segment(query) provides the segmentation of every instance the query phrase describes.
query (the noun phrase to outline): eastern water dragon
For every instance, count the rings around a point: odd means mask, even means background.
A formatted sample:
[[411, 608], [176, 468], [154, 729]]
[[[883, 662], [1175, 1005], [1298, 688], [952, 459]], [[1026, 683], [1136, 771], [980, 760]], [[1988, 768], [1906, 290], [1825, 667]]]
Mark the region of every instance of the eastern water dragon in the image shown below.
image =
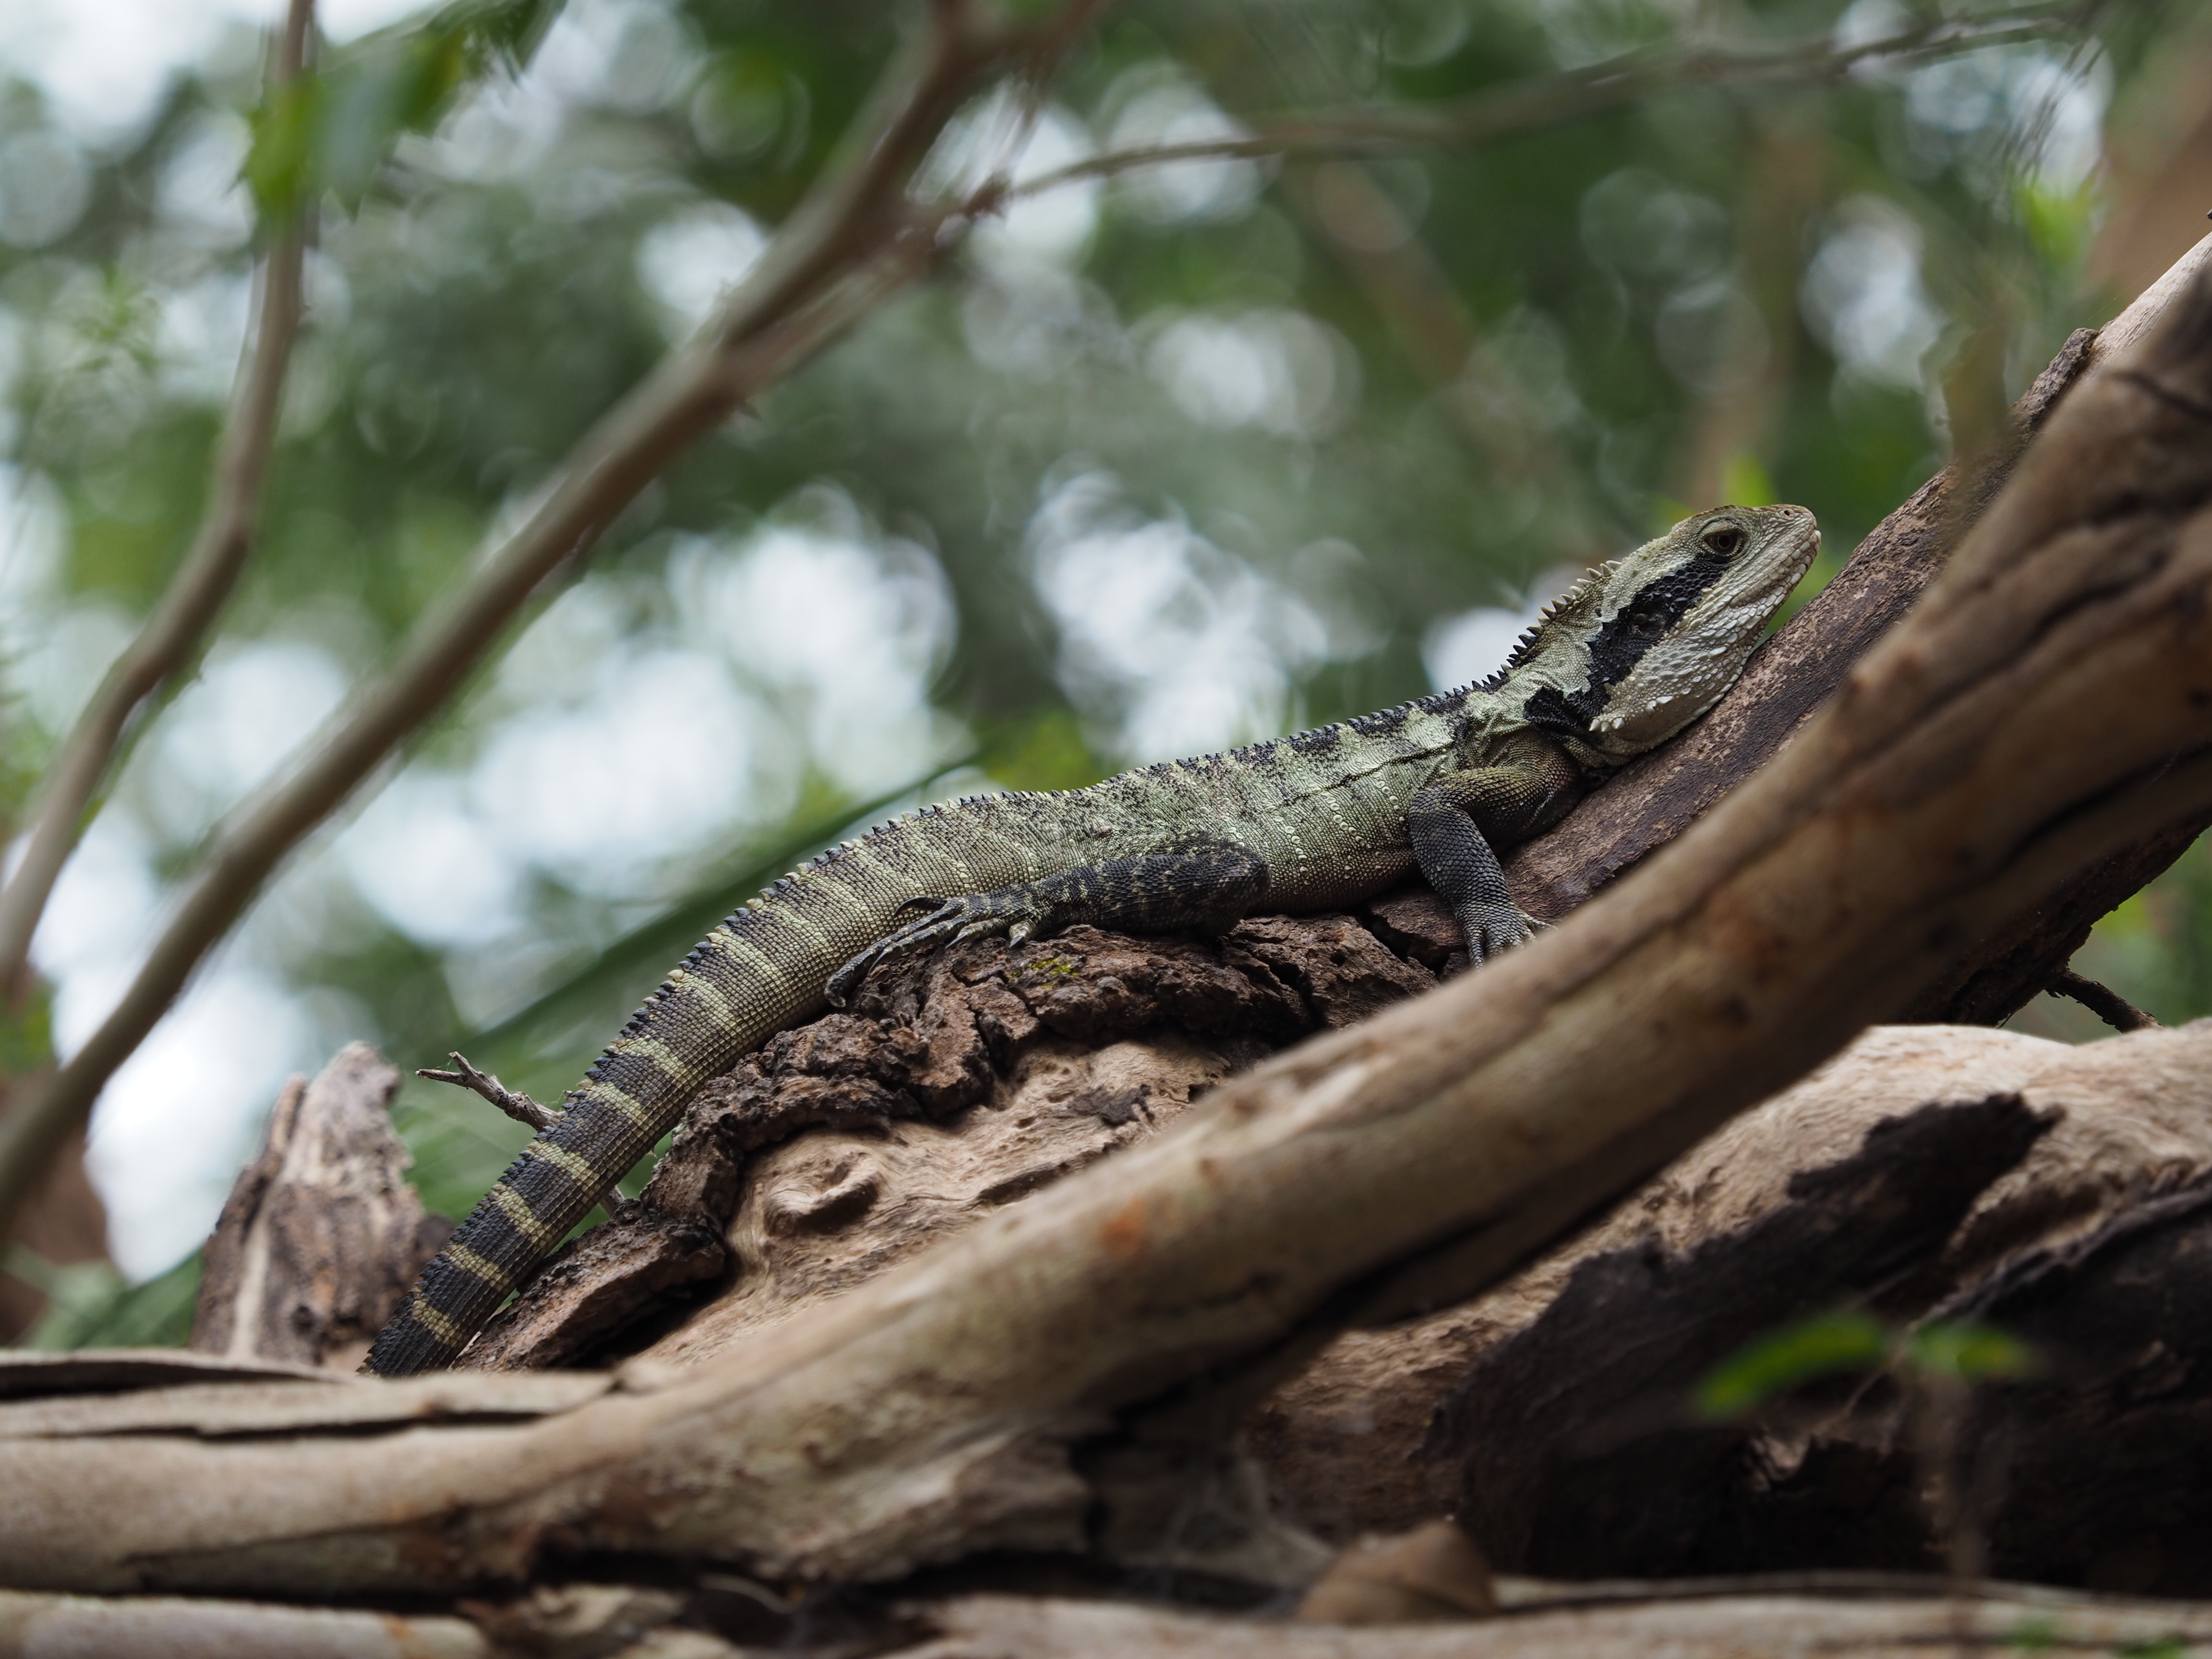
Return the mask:
[[1820, 544], [1813, 516], [1801, 507], [1717, 508], [1589, 574], [1546, 611], [1498, 672], [1482, 684], [1225, 753], [1146, 766], [1076, 791], [983, 795], [912, 812], [814, 858], [719, 925], [649, 997], [440, 1254], [373, 1346], [366, 1370], [400, 1376], [448, 1364], [502, 1301], [678, 1119], [699, 1087], [775, 1033], [845, 1001], [875, 962], [957, 939], [1000, 932], [1018, 939], [1080, 922], [1131, 932], [1224, 928], [1252, 910], [1311, 911], [1350, 905], [1419, 872], [1455, 911], [1475, 963], [1527, 938], [1537, 925], [1510, 899], [1498, 854], [1552, 827], [1595, 781], [1702, 716], [1732, 684]]

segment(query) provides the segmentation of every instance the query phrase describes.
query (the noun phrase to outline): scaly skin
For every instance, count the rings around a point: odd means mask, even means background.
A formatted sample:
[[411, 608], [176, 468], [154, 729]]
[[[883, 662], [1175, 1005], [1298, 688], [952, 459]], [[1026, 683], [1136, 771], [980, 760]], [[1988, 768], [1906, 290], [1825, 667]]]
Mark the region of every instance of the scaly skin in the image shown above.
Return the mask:
[[1528, 937], [1537, 925], [1510, 902], [1497, 854], [1555, 824], [1594, 781], [1694, 721], [1731, 684], [1819, 544], [1811, 514], [1796, 507], [1716, 509], [1592, 574], [1548, 611], [1499, 673], [1485, 684], [1228, 753], [1149, 766], [1074, 792], [980, 796], [909, 814], [819, 856], [734, 914], [671, 972], [435, 1260], [373, 1346], [366, 1370], [397, 1376], [447, 1365], [507, 1296], [678, 1120], [698, 1087], [775, 1033], [845, 1000], [876, 961], [979, 933], [1041, 933], [1079, 921], [1136, 932], [1224, 927], [1256, 908], [1290, 913], [1345, 907], [1421, 871], [1457, 915], [1477, 963]]

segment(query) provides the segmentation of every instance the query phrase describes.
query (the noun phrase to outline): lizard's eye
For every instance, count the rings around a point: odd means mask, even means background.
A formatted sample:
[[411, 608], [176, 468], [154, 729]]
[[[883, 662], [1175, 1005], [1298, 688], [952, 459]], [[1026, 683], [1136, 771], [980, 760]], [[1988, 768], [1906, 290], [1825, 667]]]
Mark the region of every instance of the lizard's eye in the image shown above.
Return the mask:
[[1653, 637], [1663, 633], [1665, 625], [1663, 617], [1656, 613], [1646, 611], [1636, 611], [1630, 614], [1627, 619], [1630, 632], [1638, 637]]
[[1747, 539], [1744, 531], [1733, 524], [1721, 524], [1710, 528], [1700, 538], [1704, 548], [1723, 558], [1733, 556], [1741, 550]]

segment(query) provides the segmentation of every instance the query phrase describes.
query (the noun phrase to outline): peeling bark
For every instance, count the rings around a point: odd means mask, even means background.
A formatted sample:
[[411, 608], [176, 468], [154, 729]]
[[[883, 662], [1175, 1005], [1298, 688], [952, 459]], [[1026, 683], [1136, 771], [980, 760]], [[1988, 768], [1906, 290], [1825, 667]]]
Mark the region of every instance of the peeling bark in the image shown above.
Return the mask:
[[261, 1147], [237, 1177], [207, 1246], [191, 1346], [234, 1359], [274, 1359], [351, 1370], [453, 1228], [450, 1220], [428, 1215], [404, 1175], [411, 1160], [390, 1123], [389, 1106], [400, 1074], [365, 1043], [343, 1048], [311, 1084], [295, 1077], [285, 1088], [271, 1113]]

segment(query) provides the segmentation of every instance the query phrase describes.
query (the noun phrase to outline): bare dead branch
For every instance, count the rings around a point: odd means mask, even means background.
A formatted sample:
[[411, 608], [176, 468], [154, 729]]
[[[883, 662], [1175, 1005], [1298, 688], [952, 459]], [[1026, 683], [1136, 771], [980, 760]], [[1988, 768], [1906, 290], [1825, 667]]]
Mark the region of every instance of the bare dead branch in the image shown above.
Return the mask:
[[560, 1115], [557, 1110], [541, 1106], [529, 1095], [507, 1088], [495, 1075], [479, 1070], [457, 1051], [448, 1054], [457, 1069], [419, 1068], [416, 1074], [424, 1079], [457, 1085], [479, 1096], [509, 1117], [537, 1132], [550, 1127]]
[[2126, 1032], [2159, 1028], [2160, 1023], [2099, 981], [2086, 977], [2069, 969], [2056, 975], [2045, 988], [2051, 995], [2066, 997], [2080, 1004], [2118, 1031]]
[[364, 1043], [343, 1048], [312, 1083], [295, 1076], [280, 1095], [258, 1152], [237, 1177], [208, 1244], [191, 1337], [191, 1348], [235, 1360], [280, 1360], [349, 1368], [399, 1302], [428, 1257], [451, 1237], [452, 1222], [425, 1214], [419, 1195], [404, 1177], [411, 1159], [389, 1123], [389, 1104], [401, 1081], [399, 1073]]
[[[0, 985], [13, 984], [22, 969], [46, 901], [85, 824], [88, 809], [132, 722], [190, 659], [227, 600], [254, 547], [267, 466], [275, 436], [289, 356], [302, 314], [302, 252], [312, 231], [313, 207], [304, 204], [286, 222], [275, 226], [260, 270], [257, 327], [244, 353], [216, 459], [210, 503], [194, 542], [139, 633], [108, 672], [65, 739], [42, 783], [23, 856], [0, 895]], [[313, 27], [313, 0], [291, 0], [286, 20], [272, 42], [265, 96], [273, 99], [303, 68]]]
[[310, 739], [296, 768], [240, 808], [213, 839], [195, 880], [117, 1007], [68, 1063], [0, 1124], [0, 1235], [70, 1130], [86, 1119], [104, 1084], [166, 1012], [208, 951], [225, 934], [282, 860], [453, 696], [526, 603], [569, 573], [635, 494], [694, 440], [836, 337], [937, 258], [943, 216], [915, 213], [905, 198], [906, 182], [959, 104], [986, 76], [1012, 63], [1030, 64], [1044, 31], [981, 31], [967, 23], [967, 8], [950, 5], [883, 78], [843, 149], [775, 239], [752, 276], [729, 296], [708, 326], [666, 359], [571, 449], [546, 500], [520, 530], [476, 566], [458, 592], [414, 629], [392, 668]]

